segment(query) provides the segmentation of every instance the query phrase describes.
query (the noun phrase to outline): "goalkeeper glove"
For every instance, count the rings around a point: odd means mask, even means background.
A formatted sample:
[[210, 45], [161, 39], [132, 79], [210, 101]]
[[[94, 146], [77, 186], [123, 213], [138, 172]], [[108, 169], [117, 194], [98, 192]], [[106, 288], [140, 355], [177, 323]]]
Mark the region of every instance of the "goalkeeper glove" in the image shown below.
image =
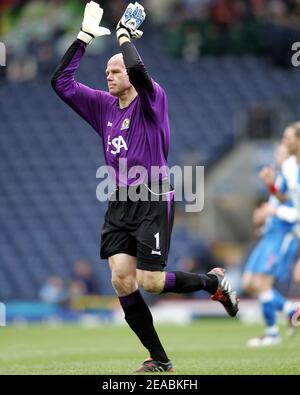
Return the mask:
[[99, 26], [103, 15], [103, 9], [99, 5], [99, 4], [93, 1], [86, 4], [81, 30], [77, 37], [79, 39], [87, 44], [91, 42], [93, 38], [105, 35], [110, 35], [111, 33], [109, 29]]
[[143, 33], [142, 31], [138, 29], [145, 19], [146, 15], [144, 9], [145, 8], [136, 1], [135, 4], [131, 3], [129, 4], [124, 13], [116, 28], [117, 33], [117, 37], [118, 41], [122, 36], [124, 36], [130, 39], [138, 39], [142, 37]]

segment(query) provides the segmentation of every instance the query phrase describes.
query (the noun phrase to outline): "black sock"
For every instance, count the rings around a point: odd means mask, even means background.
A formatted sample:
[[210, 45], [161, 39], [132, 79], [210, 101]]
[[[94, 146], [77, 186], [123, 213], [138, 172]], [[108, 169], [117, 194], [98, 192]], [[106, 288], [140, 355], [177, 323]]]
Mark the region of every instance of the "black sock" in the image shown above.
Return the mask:
[[125, 314], [125, 319], [129, 326], [136, 334], [145, 348], [149, 350], [150, 355], [154, 360], [158, 360], [162, 362], [168, 362], [168, 358], [160, 341], [153, 324], [153, 320], [151, 312], [149, 308], [143, 299], [138, 289], [137, 291], [127, 296], [119, 297], [120, 303], [122, 307]]
[[212, 295], [216, 292], [218, 285], [218, 281], [216, 276], [212, 274], [198, 274], [182, 272], [167, 272], [166, 275], [165, 287], [164, 288], [163, 293], [169, 292], [178, 293], [189, 293], [202, 290], [206, 291]]

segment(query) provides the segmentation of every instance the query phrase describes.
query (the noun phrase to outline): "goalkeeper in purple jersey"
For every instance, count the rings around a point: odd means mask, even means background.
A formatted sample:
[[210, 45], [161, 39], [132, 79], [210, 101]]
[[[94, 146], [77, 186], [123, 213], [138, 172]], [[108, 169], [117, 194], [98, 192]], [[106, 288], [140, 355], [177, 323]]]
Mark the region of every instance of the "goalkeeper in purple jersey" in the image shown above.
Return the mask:
[[[129, 4], [117, 27], [116, 31], [121, 53], [113, 56], [107, 63], [106, 73], [109, 92], [92, 89], [76, 81], [74, 76], [87, 46], [94, 38], [110, 34], [110, 30], [99, 26], [104, 12], [97, 3], [91, 1], [86, 6], [81, 30], [76, 40], [67, 51], [52, 78], [52, 85], [57, 94], [95, 129], [102, 143], [106, 164], [114, 169], [116, 188], [109, 202], [101, 237], [101, 259], [108, 259], [112, 275], [112, 284], [118, 296], [125, 315], [125, 320], [138, 337], [151, 356], [136, 370], [139, 372], [172, 371], [173, 367], [161, 343], [154, 327], [151, 313], [139, 291], [139, 286], [152, 293], [159, 294], [167, 292], [186, 293], [204, 290], [212, 295], [212, 299], [221, 302], [230, 316], [235, 316], [238, 311], [238, 300], [226, 278], [222, 269], [216, 268], [207, 274], [203, 275], [180, 272], [165, 272], [174, 215], [174, 193], [170, 187], [167, 160], [170, 135], [167, 98], [164, 91], [149, 75], [131, 39], [141, 38], [143, 32], [138, 30], [145, 17], [144, 9], [139, 3]], [[121, 194], [131, 188], [138, 188], [143, 199], [122, 201]], [[129, 170], [136, 166], [142, 166], [146, 171], [138, 176]], [[128, 176], [120, 165], [121, 159], [127, 161]]]

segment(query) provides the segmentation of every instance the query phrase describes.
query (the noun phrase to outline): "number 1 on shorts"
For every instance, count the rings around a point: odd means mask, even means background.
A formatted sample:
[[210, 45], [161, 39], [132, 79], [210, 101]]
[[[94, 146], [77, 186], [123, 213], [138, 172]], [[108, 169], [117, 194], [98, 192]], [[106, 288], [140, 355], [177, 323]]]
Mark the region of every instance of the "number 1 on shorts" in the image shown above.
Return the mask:
[[159, 244], [159, 232], [154, 235], [154, 236], [156, 240], [156, 249], [159, 250], [160, 249]]

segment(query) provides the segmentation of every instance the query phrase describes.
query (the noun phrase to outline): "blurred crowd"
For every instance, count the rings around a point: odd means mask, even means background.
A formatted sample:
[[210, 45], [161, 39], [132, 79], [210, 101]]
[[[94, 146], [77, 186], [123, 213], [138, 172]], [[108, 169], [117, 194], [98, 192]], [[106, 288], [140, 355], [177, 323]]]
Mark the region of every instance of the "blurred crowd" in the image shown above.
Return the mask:
[[283, 24], [297, 28], [299, 27], [300, 9], [300, 4], [299, 0], [166, 0], [162, 1], [158, 0], [153, 0], [146, 5], [150, 10], [154, 20], [162, 22], [183, 22], [189, 20], [210, 20], [218, 27], [223, 30], [231, 27], [235, 24], [248, 20], [268, 21], [280, 24]]
[[[218, 55], [229, 53], [241, 54], [246, 53], [268, 53], [277, 64], [282, 65], [289, 63], [291, 43], [298, 41], [300, 26], [300, 0], [145, 0], [141, 2], [145, 7], [152, 27], [160, 31], [165, 40], [167, 50], [172, 54], [193, 61], [205, 53]], [[0, 68], [0, 75], [10, 81], [25, 81], [37, 78], [49, 77], [57, 62], [57, 57], [62, 55], [66, 47], [75, 37], [81, 24], [82, 14], [86, 0], [1, 0], [0, 5], [0, 41], [5, 43], [7, 51], [7, 68]], [[128, 2], [127, 0], [101, 0], [100, 4], [105, 10], [103, 24], [114, 29]], [[97, 40], [90, 50], [98, 54], [104, 44], [102, 40]]]
[[[193, 60], [203, 54], [211, 54], [220, 55], [229, 53], [238, 54], [250, 53], [270, 55], [276, 65], [285, 66], [290, 64], [291, 44], [299, 40], [300, 22], [300, 0], [168, 0], [171, 6], [167, 7], [164, 17], [161, 22], [168, 24], [169, 38], [169, 45], [173, 54], [184, 57], [188, 60]], [[156, 0], [152, 4], [154, 10], [154, 3], [160, 3]]]
[[[73, 41], [80, 29], [84, 7], [87, 1], [81, 0], [77, 1], [71, 0], [6, 0], [0, 2], [0, 41], [5, 42], [7, 54], [6, 68], [0, 68], [0, 72], [6, 80], [20, 82], [33, 80], [37, 78], [49, 78], [57, 63], [57, 57], [62, 56], [68, 46]], [[105, 9], [103, 25], [114, 28], [128, 2], [124, 0], [118, 0], [110, 1], [104, 0], [100, 3]], [[100, 53], [104, 40], [95, 40], [90, 52]]]
[[39, 292], [39, 297], [43, 302], [65, 306], [70, 306], [74, 300], [84, 296], [93, 295], [99, 295], [101, 292], [98, 282], [95, 281], [95, 275], [93, 275], [92, 267], [89, 262], [83, 260], [75, 262], [71, 275], [69, 279], [64, 279], [56, 274], [48, 277], [45, 283], [41, 288]]
[[[143, 0], [150, 22], [146, 28], [152, 28], [165, 37], [169, 52], [175, 55], [182, 56], [188, 61], [196, 60], [204, 53], [219, 55], [230, 53], [240, 54], [247, 53], [268, 53], [277, 65], [289, 65], [291, 44], [298, 40], [300, 27], [300, 0]], [[0, 81], [6, 81], [19, 82], [43, 79], [49, 83], [49, 78], [57, 64], [57, 57], [61, 56], [77, 34], [81, 24], [85, 0], [0, 0], [0, 40], [6, 44], [7, 52], [7, 67], [0, 67]], [[187, 253], [178, 262], [177, 269], [196, 273], [208, 271], [213, 267], [221, 265], [227, 267], [235, 288], [239, 288], [243, 257], [238, 249], [232, 248], [223, 252], [221, 247], [209, 245], [188, 233], [183, 223], [178, 223], [174, 231], [186, 247]], [[65, 304], [83, 295], [90, 295], [102, 293], [98, 285], [94, 283], [90, 263], [83, 261], [74, 264], [74, 272], [68, 281], [56, 275], [50, 276], [40, 290], [40, 297], [43, 301]], [[249, 130], [255, 130], [256, 135], [251, 137], [267, 137], [270, 130], [270, 115], [264, 107], [256, 106], [249, 109]], [[101, 0], [100, 4], [105, 9], [103, 25], [109, 28], [113, 31], [129, 0]], [[99, 53], [105, 40], [96, 40], [88, 53]], [[219, 250], [219, 257], [212, 254], [215, 250]]]

